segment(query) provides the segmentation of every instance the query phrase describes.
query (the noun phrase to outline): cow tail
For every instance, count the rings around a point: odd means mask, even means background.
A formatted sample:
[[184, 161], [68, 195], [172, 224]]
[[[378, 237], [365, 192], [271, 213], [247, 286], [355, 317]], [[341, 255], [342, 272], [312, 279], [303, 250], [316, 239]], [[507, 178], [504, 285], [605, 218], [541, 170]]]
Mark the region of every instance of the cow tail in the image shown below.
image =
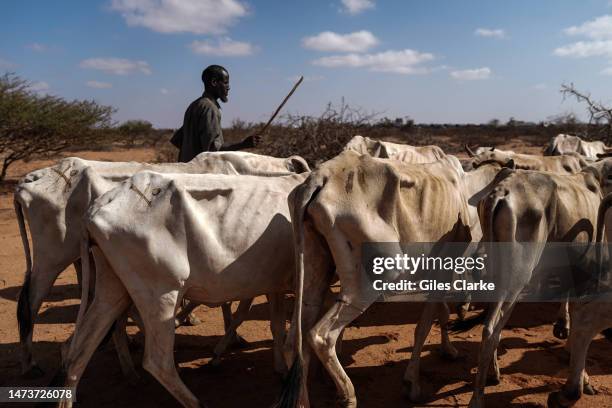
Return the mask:
[[597, 224], [597, 228], [596, 239], [597, 243], [601, 243], [603, 239], [605, 220], [606, 213], [610, 206], [612, 206], [612, 192], [603, 198], [599, 206], [598, 213]]
[[30, 289], [32, 269], [32, 260], [28, 236], [21, 204], [15, 197], [14, 200], [14, 206], [17, 218], [26, 260], [26, 271], [23, 285], [18, 297], [17, 308], [17, 317], [20, 339], [23, 343], [30, 333], [32, 326], [32, 316], [30, 304]]
[[87, 309], [89, 301], [89, 291], [92, 270], [91, 259], [91, 241], [87, 227], [84, 227], [80, 246], [80, 257], [82, 265], [81, 299], [74, 332], [73, 337], [74, 339], [76, 337], [78, 329], [81, 326], [83, 318]]
[[[493, 192], [488, 199], [482, 200], [479, 207], [479, 217], [482, 223], [483, 236], [482, 241], [484, 243], [496, 241], [494, 226], [494, 217], [501, 205], [505, 200], [505, 189], [500, 189]], [[468, 331], [478, 325], [484, 323], [490, 308], [488, 303], [483, 310], [476, 315], [467, 319], [454, 321], [449, 324], [449, 330], [456, 333]], [[504, 169], [500, 172], [511, 172]], [[503, 178], [507, 175], [501, 175]], [[498, 179], [501, 176], [498, 174]]]
[[290, 196], [290, 207], [294, 240], [296, 263], [295, 290], [295, 297], [293, 321], [296, 326], [295, 339], [295, 357], [283, 386], [279, 400], [273, 406], [273, 408], [298, 408], [300, 392], [303, 384], [307, 379], [303, 377], [302, 372], [304, 363], [303, 358], [302, 310], [302, 305], [304, 282], [304, 218], [307, 207], [322, 187], [324, 183], [318, 183], [314, 177], [309, 177], [306, 182], [296, 188], [293, 193], [293, 197]]

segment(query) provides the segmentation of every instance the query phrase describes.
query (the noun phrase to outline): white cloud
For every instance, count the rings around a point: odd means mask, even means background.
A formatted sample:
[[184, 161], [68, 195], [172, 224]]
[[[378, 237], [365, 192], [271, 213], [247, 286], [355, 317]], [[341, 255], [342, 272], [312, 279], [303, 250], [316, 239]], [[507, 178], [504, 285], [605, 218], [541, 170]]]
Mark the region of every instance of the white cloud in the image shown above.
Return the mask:
[[[582, 36], [587, 38], [587, 40], [579, 41], [556, 48], [553, 52], [554, 55], [561, 57], [579, 58], [602, 57], [607, 58], [612, 63], [612, 15], [604, 15], [577, 26], [573, 26], [565, 29], [564, 33], [570, 36]], [[612, 66], [601, 71], [602, 75], [612, 75]]]
[[120, 58], [114, 58], [92, 58], [81, 61], [80, 66], [82, 68], [86, 68], [100, 70], [110, 74], [119, 75], [127, 75], [136, 72], [140, 72], [147, 75], [151, 74], [151, 69], [146, 61], [136, 61]]
[[33, 82], [29, 87], [32, 92], [43, 92], [49, 90], [50, 88], [49, 84], [43, 81]]
[[544, 83], [539, 83], [532, 86], [534, 87], [531, 87], [535, 90], [543, 90], [547, 89], [547, 85]]
[[103, 82], [93, 80], [91, 81], [87, 81], [86, 84], [88, 87], [98, 89], [105, 89], [112, 88], [112, 84], [111, 83]]
[[506, 37], [506, 32], [502, 29], [495, 29], [479, 28], [475, 30], [474, 34], [477, 36], [483, 37], [496, 38], [501, 39]]
[[582, 24], [578, 26], [573, 26], [566, 29], [564, 31], [567, 35], [574, 36], [584, 36], [595, 40], [612, 39], [612, 15], [604, 15]]
[[398, 73], [401, 74], [416, 74], [429, 72], [428, 68], [419, 65], [434, 59], [433, 55], [429, 53], [423, 53], [410, 49], [398, 50], [400, 51], [391, 50], [374, 54], [355, 54], [337, 55], [320, 58], [313, 61], [314, 65], [329, 67], [360, 67], [369, 69], [373, 71]]
[[160, 91], [161, 94], [166, 95], [169, 93], [168, 89], [164, 88], [161, 88]]
[[599, 40], [597, 41], [581, 41], [559, 47], [554, 50], [554, 54], [561, 57], [584, 58], [599, 56], [603, 56], [612, 58], [612, 40]]
[[210, 40], [194, 41], [189, 46], [195, 54], [218, 56], [228, 56], [232, 57], [243, 56], [247, 56], [252, 54], [256, 51], [256, 47], [247, 42], [234, 41], [228, 37], [217, 39], [216, 43]]
[[352, 52], [362, 52], [367, 50], [379, 43], [378, 39], [369, 31], [362, 30], [348, 34], [340, 34], [328, 31], [322, 32], [314, 36], [306, 37], [302, 39], [302, 46], [305, 48], [321, 51]]
[[188, 32], [196, 34], [221, 34], [226, 32], [228, 27], [236, 23], [238, 19], [248, 14], [248, 9], [246, 5], [237, 0], [112, 0], [111, 8], [121, 13], [128, 25], [133, 26], [142, 26], [157, 32], [167, 33]]
[[343, 7], [343, 11], [344, 11], [352, 15], [355, 15], [369, 9], [373, 9], [375, 6], [375, 2], [372, 0], [341, 0]]
[[43, 52], [48, 50], [48, 47], [42, 44], [38, 43], [31, 43], [26, 46], [27, 48], [37, 52]]
[[490, 68], [486, 67], [482, 67], [482, 68], [451, 71], [450, 75], [454, 78], [460, 80], [482, 80], [490, 78], [492, 72]]

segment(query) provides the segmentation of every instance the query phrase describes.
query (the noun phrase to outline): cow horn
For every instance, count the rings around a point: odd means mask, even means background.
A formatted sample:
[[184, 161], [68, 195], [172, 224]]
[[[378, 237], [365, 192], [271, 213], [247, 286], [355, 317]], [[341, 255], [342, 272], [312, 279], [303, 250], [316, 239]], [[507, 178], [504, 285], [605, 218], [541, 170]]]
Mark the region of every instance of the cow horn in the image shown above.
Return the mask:
[[466, 144], [465, 143], [464, 147], [467, 153], [470, 157], [475, 157], [476, 155], [474, 151], [472, 151], [470, 147]]

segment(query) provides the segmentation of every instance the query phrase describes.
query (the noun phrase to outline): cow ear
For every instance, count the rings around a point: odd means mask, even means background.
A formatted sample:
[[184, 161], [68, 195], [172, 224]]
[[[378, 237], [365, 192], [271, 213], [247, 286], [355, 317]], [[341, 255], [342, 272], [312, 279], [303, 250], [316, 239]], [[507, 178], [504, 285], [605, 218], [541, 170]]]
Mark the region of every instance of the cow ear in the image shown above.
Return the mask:
[[510, 159], [509, 161], [505, 163], [503, 167], [506, 167], [511, 169], [515, 169], [516, 167], [515, 163], [513, 159]]

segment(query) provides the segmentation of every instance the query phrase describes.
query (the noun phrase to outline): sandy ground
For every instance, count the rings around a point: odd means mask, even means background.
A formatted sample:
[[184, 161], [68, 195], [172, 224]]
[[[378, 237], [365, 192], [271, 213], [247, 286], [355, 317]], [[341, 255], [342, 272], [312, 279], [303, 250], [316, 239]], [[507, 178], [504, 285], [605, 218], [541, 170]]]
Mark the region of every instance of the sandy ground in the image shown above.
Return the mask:
[[[419, 304], [375, 304], [346, 331], [341, 360], [356, 389], [360, 407], [461, 406], [468, 403], [471, 392], [470, 384], [475, 368], [481, 328], [451, 337], [462, 356], [452, 363], [442, 359], [437, 350], [441, 331], [435, 326], [426, 345], [422, 360], [422, 382], [428, 396], [425, 404], [415, 405], [402, 398], [401, 381], [413, 344], [413, 333], [421, 308]], [[224, 332], [220, 310], [201, 307], [195, 313], [205, 322], [197, 327], [181, 327], [176, 332], [175, 357], [181, 368], [181, 377], [196, 396], [211, 407], [268, 407], [277, 397], [281, 384], [272, 367], [271, 341], [265, 299], [261, 297], [253, 308], [248, 321], [238, 330], [251, 344], [248, 348], [229, 352], [220, 369], [214, 370], [207, 366], [214, 346]], [[72, 331], [78, 308], [78, 293], [74, 271], [70, 268], [60, 276], [47, 301], [42, 306], [34, 333], [34, 356], [47, 374], [42, 378], [30, 381], [20, 378], [16, 308], [16, 299], [22, 283], [25, 263], [10, 192], [5, 188], [0, 195], [0, 386], [40, 386], [48, 384], [60, 362], [59, 347]], [[486, 401], [489, 407], [544, 407], [548, 392], [561, 388], [567, 373], [567, 355], [562, 342], [552, 337], [551, 323], [554, 319], [558, 304], [522, 304], [517, 307], [503, 336], [499, 350], [502, 381], [500, 385], [486, 388]], [[79, 405], [86, 407], [169, 407], [178, 405], [171, 395], [141, 368], [142, 383], [132, 387], [122, 378], [113, 345], [107, 345], [94, 355], [81, 381], [78, 395]], [[586, 366], [598, 395], [583, 397], [577, 407], [612, 407], [612, 344], [599, 336], [592, 342]], [[335, 388], [327, 375], [320, 371], [311, 378], [311, 400], [314, 407], [332, 407], [335, 399]], [[70, 155], [93, 159], [147, 161], [154, 154], [146, 149], [115, 152], [78, 152]], [[17, 164], [9, 174], [13, 180], [35, 168], [50, 165], [50, 160]], [[127, 329], [140, 343], [143, 339], [133, 325]], [[143, 355], [139, 349], [131, 353], [138, 365]]]

